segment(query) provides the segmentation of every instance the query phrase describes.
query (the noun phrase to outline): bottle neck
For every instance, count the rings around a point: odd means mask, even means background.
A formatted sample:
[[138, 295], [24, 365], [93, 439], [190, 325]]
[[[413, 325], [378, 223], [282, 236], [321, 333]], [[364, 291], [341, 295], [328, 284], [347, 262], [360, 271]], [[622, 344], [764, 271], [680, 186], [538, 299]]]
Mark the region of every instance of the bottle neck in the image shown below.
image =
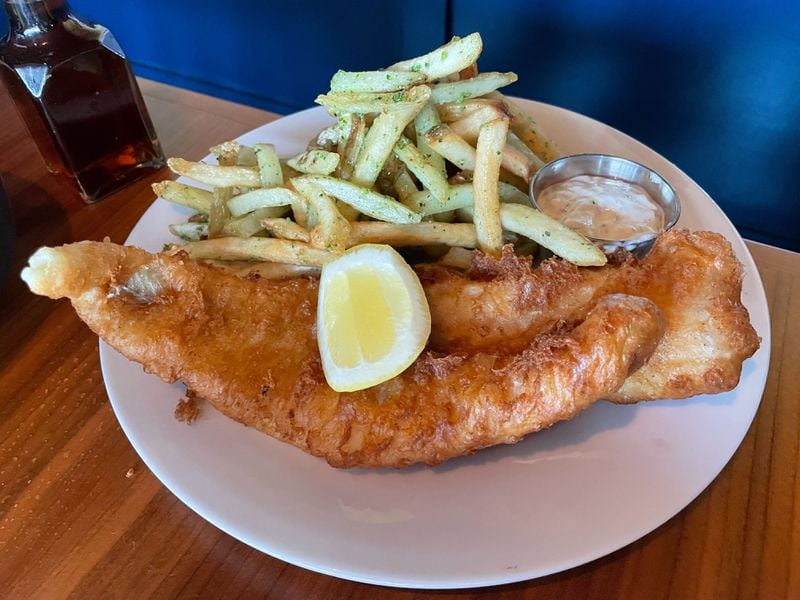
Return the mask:
[[69, 7], [66, 0], [3, 0], [3, 5], [8, 16], [10, 31], [17, 34], [33, 30], [46, 30], [65, 18], [69, 13]]

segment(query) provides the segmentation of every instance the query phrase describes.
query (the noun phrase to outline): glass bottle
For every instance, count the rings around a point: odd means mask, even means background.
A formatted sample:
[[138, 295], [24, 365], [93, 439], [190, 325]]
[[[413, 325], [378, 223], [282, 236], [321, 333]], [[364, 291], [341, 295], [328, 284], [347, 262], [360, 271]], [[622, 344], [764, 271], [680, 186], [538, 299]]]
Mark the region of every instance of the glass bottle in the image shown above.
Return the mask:
[[85, 202], [93, 202], [115, 191], [124, 185], [161, 168], [166, 162], [133, 74], [119, 45], [109, 30], [102, 26], [81, 20], [73, 14], [65, 0], [3, 0], [10, 24], [9, 34], [0, 42], [0, 78], [7, 87], [49, 170], [66, 176], [74, 182]]

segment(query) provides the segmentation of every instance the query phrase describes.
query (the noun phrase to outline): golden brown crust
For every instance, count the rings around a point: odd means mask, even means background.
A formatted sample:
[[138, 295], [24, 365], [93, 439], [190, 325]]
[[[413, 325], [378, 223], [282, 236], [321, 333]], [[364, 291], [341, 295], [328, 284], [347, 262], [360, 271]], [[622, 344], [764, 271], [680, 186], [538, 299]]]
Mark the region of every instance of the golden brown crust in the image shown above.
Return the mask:
[[[166, 381], [183, 380], [189, 389], [230, 417], [326, 459], [335, 466], [404, 466], [418, 462], [433, 464], [495, 444], [512, 443], [529, 433], [574, 416], [601, 397], [623, 402], [717, 392], [735, 387], [743, 361], [757, 349], [759, 341], [740, 301], [742, 270], [728, 243], [718, 234], [674, 231], [664, 235], [644, 261], [620, 255], [606, 267], [580, 268], [554, 259], [533, 270], [529, 261], [504, 253], [500, 261], [477, 255], [472, 269], [465, 275], [435, 265], [418, 268], [432, 312], [434, 332], [428, 349], [400, 376], [367, 390], [339, 395], [324, 383], [315, 336], [317, 280], [243, 280], [193, 262], [185, 256], [152, 255], [108, 244], [80, 244], [47, 251], [59, 267], [59, 284], [48, 283], [45, 294], [70, 296], [79, 315], [108, 343]], [[46, 279], [47, 264], [31, 271], [31, 281]]]
[[486, 266], [487, 258], [476, 255], [479, 275], [473, 276], [471, 271], [464, 275], [435, 266], [426, 266], [423, 270], [432, 316], [431, 346], [437, 349], [458, 348], [461, 352], [506, 348], [513, 351], [525, 346], [533, 337], [558, 325], [581, 320], [600, 298], [610, 293], [621, 293], [646, 297], [654, 301], [664, 312], [667, 326], [664, 338], [647, 364], [628, 379], [619, 391], [609, 397], [614, 402], [627, 403], [664, 398], [683, 398], [699, 394], [728, 391], [737, 385], [743, 362], [758, 349], [760, 341], [741, 302], [742, 267], [727, 240], [717, 233], [673, 230], [661, 236], [650, 253], [642, 261], [622, 252], [612, 258], [609, 265], [597, 268], [579, 268], [560, 260], [547, 260], [537, 269], [531, 271], [528, 260], [504, 255], [491, 272]]
[[[572, 417], [620, 386], [632, 368], [650, 354], [664, 327], [658, 309], [648, 300], [622, 295], [610, 295], [600, 300], [578, 325], [562, 327], [536, 337], [520, 352], [424, 352], [418, 361], [398, 377], [369, 389], [352, 393], [336, 393], [326, 385], [320, 364], [314, 329], [317, 280], [245, 281], [190, 261], [184, 256], [154, 256], [131, 275], [122, 254], [117, 272], [129, 274], [128, 281], [109, 280], [73, 296], [72, 301], [81, 318], [110, 345], [167, 381], [182, 379], [193, 393], [207, 400], [226, 415], [324, 458], [336, 466], [404, 466], [419, 462], [433, 464], [495, 444], [515, 442], [528, 433]], [[100, 245], [91, 251], [102, 254]]]

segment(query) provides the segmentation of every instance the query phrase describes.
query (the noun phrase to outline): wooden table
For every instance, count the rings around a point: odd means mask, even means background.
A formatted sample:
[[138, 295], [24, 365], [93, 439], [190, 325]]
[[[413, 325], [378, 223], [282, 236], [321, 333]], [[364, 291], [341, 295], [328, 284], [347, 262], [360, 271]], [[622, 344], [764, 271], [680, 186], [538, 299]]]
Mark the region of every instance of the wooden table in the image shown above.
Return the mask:
[[[536, 580], [491, 589], [438, 593], [388, 589], [340, 580], [294, 567], [253, 550], [210, 525], [178, 501], [144, 466], [121, 431], [108, 402], [99, 367], [96, 337], [78, 320], [67, 301], [55, 302], [30, 294], [17, 276], [26, 258], [37, 246], [108, 237], [121, 243], [153, 199], [146, 179], [93, 206], [69, 196], [47, 173], [4, 93], [0, 90], [0, 169], [15, 211], [18, 232], [13, 269], [0, 298], [0, 596], [10, 598], [178, 597], [373, 598], [475, 597], [580, 598], [800, 598], [800, 392], [800, 255], [755, 243], [748, 243], [764, 280], [772, 316], [773, 344], [769, 379], [758, 415], [739, 450], [718, 478], [683, 512], [644, 538], [608, 556], [569, 571]], [[167, 154], [199, 159], [213, 143], [234, 137], [278, 116], [273, 114], [147, 81], [140, 83]]]

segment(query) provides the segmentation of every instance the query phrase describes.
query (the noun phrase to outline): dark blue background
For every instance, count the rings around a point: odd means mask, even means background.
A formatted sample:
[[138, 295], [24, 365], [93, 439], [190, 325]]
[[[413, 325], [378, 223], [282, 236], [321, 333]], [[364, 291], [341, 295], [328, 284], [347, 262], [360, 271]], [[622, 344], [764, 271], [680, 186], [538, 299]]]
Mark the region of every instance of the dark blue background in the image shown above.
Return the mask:
[[796, 179], [800, 166], [800, 2], [785, 0], [688, 1], [556, 0], [491, 2], [484, 0], [414, 0], [407, 2], [272, 2], [253, 0], [206, 4], [184, 0], [72, 0], [73, 9], [110, 27], [131, 59], [138, 74], [191, 89], [284, 113], [310, 106], [337, 68], [359, 69], [379, 68], [442, 44], [450, 35], [481, 31], [485, 42], [481, 70], [515, 70], [521, 79], [508, 93], [556, 104], [590, 116], [630, 134], [676, 163], [710, 193], [745, 236], [800, 251], [800, 196]]

